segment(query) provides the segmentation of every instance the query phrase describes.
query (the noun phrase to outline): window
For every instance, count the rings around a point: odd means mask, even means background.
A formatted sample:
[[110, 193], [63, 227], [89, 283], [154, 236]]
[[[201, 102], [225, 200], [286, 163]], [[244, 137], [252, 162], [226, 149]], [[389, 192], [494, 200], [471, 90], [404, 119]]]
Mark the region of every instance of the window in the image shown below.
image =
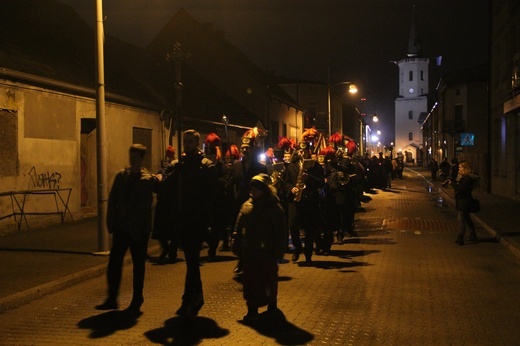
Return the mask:
[[316, 125], [316, 120], [317, 114], [316, 107], [308, 107], [305, 113], [304, 118], [304, 128], [311, 128]]
[[149, 170], [151, 170], [152, 164], [151, 166], [152, 150], [152, 129], [139, 128], [135, 127], [132, 130], [132, 144], [138, 143], [143, 145], [147, 147], [147, 152], [144, 158], [143, 166]]
[[413, 132], [409, 132], [408, 136], [410, 141], [413, 141]]
[[284, 123], [282, 126], [282, 135], [283, 137], [287, 137], [287, 124]]
[[272, 121], [271, 124], [271, 143], [276, 143], [278, 142], [279, 132], [279, 122], [277, 121]]
[[421, 81], [424, 81], [424, 70], [421, 70]]
[[409, 120], [413, 120], [413, 111], [409, 111], [408, 114]]
[[455, 105], [454, 108], [454, 120], [456, 121], [460, 121], [464, 120], [463, 115], [463, 105]]
[[409, 73], [409, 81], [413, 81], [413, 71], [410, 70]]
[[0, 162], [3, 162], [0, 166], [0, 177], [13, 176], [17, 176], [18, 174], [18, 131], [18, 116], [16, 112], [0, 111], [0, 134]]

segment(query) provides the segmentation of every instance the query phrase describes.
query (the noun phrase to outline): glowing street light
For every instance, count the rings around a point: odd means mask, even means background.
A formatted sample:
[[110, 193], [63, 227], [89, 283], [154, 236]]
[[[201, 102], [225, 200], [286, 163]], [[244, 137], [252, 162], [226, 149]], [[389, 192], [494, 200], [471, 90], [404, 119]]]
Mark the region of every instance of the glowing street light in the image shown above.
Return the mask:
[[349, 93], [354, 94], [358, 92], [357, 86], [352, 82], [342, 82], [332, 85], [328, 84], [328, 94], [327, 98], [328, 102], [328, 128], [329, 136], [330, 136], [332, 131], [331, 126], [331, 88], [340, 85], [349, 85]]

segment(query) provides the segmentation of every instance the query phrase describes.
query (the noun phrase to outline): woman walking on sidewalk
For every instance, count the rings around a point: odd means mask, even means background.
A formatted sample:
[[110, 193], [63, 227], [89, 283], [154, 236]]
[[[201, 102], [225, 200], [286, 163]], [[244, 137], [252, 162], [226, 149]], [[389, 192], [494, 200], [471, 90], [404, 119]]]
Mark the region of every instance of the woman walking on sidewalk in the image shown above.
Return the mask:
[[463, 161], [459, 164], [458, 171], [458, 175], [455, 180], [451, 180], [451, 184], [455, 190], [456, 210], [458, 211], [459, 229], [459, 233], [455, 242], [460, 245], [464, 245], [464, 240], [466, 225], [470, 228], [470, 232], [469, 241], [476, 242], [477, 238], [475, 230], [475, 226], [471, 218], [471, 206], [473, 202], [473, 198], [472, 191], [479, 178], [472, 170], [470, 165], [467, 161]]

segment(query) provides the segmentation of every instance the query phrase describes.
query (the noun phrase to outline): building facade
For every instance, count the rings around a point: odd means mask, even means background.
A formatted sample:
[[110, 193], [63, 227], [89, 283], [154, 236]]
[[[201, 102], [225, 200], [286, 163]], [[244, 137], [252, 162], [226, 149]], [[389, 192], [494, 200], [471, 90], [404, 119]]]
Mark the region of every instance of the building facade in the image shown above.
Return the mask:
[[421, 125], [428, 111], [429, 75], [429, 59], [421, 57], [421, 47], [417, 39], [415, 31], [415, 19], [413, 17], [409, 41], [407, 58], [401, 60], [396, 63], [399, 68], [399, 96], [395, 101], [395, 151], [397, 155], [403, 155], [404, 159], [407, 163], [414, 163], [421, 164], [423, 154]]
[[489, 107], [488, 98], [488, 83], [489, 69], [487, 64], [445, 74], [440, 80], [432, 98], [436, 101], [422, 125], [426, 163], [433, 159], [440, 163], [445, 157], [450, 162], [454, 157], [459, 161], [465, 160], [469, 162], [475, 171], [480, 177], [480, 187], [487, 191], [489, 190], [489, 142], [488, 111]]
[[520, 23], [520, 4], [514, 0], [492, 0], [491, 5], [491, 38], [490, 57], [491, 61], [490, 82], [490, 115], [491, 145], [490, 149], [491, 167], [491, 192], [500, 195], [516, 199], [520, 198]]

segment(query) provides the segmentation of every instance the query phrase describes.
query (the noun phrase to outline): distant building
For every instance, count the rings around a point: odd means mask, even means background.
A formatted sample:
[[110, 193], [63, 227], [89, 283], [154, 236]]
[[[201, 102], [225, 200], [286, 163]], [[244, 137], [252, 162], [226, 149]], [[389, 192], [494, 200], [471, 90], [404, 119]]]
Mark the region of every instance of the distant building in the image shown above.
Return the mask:
[[[329, 87], [326, 83], [313, 81], [284, 78], [280, 78], [278, 84], [303, 109], [303, 128], [309, 128], [314, 127], [328, 139], [329, 135]], [[332, 134], [338, 132], [351, 138], [360, 144], [360, 148], [364, 148], [362, 135], [363, 124], [359, 110], [352, 104], [347, 103], [337, 90], [331, 86], [330, 91], [330, 128]]]
[[486, 190], [489, 190], [489, 150], [488, 105], [488, 75], [489, 69], [488, 64], [443, 74], [432, 97], [436, 101], [422, 124], [423, 136], [426, 162], [433, 158], [440, 162], [447, 157], [449, 162], [453, 157], [457, 157], [458, 161], [465, 160], [469, 161], [474, 170], [481, 177], [479, 186]]
[[401, 60], [396, 63], [399, 68], [399, 96], [395, 101], [395, 150], [396, 154], [405, 154], [405, 160], [409, 163], [417, 163], [421, 164], [422, 154], [422, 138], [421, 125], [425, 118], [428, 111], [429, 75], [429, 59], [421, 57], [421, 47], [415, 31], [415, 19], [413, 17], [409, 41], [407, 58]]
[[[72, 8], [57, 1], [24, 1], [6, 1], [0, 13], [0, 24], [3, 36], [0, 52], [0, 192], [0, 234], [28, 226], [32, 228], [62, 221], [96, 215], [98, 198], [97, 165], [96, 73], [95, 32]], [[278, 142], [274, 134], [282, 134], [287, 126], [294, 126], [296, 138], [302, 130], [302, 109], [262, 71], [223, 38], [222, 34], [194, 21], [185, 11], [179, 11], [146, 51], [108, 36], [104, 40], [105, 58], [107, 185], [108, 190], [116, 173], [128, 163], [128, 149], [132, 143], [141, 143], [148, 147], [145, 165], [152, 172], [158, 172], [167, 145], [172, 142], [179, 154], [179, 129], [196, 128], [204, 137], [207, 132], [219, 132], [224, 143], [238, 142], [245, 131], [254, 126], [265, 128], [272, 136], [265, 139], [266, 147]], [[180, 94], [177, 82], [178, 70], [174, 62], [165, 59], [178, 38], [191, 55], [182, 65], [182, 89]], [[224, 114], [229, 120], [227, 134], [222, 119]], [[51, 190], [48, 195], [42, 190]]]

